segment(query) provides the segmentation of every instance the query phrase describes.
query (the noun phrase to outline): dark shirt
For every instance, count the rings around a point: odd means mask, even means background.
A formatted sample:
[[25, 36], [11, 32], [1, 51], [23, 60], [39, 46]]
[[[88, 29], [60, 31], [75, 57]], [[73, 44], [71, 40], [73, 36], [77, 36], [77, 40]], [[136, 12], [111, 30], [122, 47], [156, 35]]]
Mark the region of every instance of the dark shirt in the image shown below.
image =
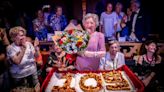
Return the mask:
[[[135, 31], [135, 33], [136, 37], [140, 40], [138, 41], [142, 41], [143, 36], [145, 38], [147, 38], [147, 36], [149, 32], [148, 31], [148, 26], [147, 28], [148, 24], [147, 23], [145, 14], [141, 11], [143, 10], [141, 8], [138, 14], [136, 19], [135, 28], [134, 27]], [[128, 24], [130, 30], [132, 30], [133, 19], [136, 13], [132, 13], [131, 20], [130, 21], [130, 25]]]
[[[66, 66], [74, 65], [74, 63], [76, 59], [76, 55], [70, 55], [70, 54], [66, 54], [65, 56], [62, 57], [62, 60], [61, 59], [62, 63], [65, 63]], [[46, 67], [53, 67], [58, 62], [57, 56], [55, 55], [55, 52], [51, 52], [49, 57], [49, 56], [46, 64]], [[65, 61], [65, 62], [64, 62]]]
[[[3, 54], [7, 53], [6, 52], [6, 47], [7, 46], [3, 45], [3, 41], [1, 40], [0, 40], [0, 55]], [[2, 74], [5, 70], [5, 61], [0, 61], [0, 74]]]
[[46, 65], [46, 67], [53, 67], [56, 63], [57, 59], [57, 55], [56, 57], [55, 52], [51, 52], [49, 57], [48, 58]]
[[156, 65], [154, 60], [149, 63], [143, 59], [142, 64], [142, 65], [139, 64], [137, 65], [138, 67], [137, 71], [138, 70], [137, 72], [139, 76], [145, 76], [145, 77], [150, 75], [152, 73], [150, 72], [155, 72], [155, 74], [158, 70], [157, 64], [158, 65], [157, 63]]

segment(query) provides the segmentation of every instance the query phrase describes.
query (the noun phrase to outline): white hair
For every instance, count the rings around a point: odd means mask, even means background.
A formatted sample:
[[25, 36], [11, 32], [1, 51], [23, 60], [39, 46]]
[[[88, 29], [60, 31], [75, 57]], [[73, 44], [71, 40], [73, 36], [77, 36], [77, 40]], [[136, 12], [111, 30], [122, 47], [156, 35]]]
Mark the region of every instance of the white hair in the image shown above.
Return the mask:
[[87, 13], [83, 18], [82, 22], [84, 25], [85, 21], [89, 18], [92, 18], [96, 24], [96, 27], [99, 26], [99, 22], [98, 15], [97, 15], [93, 13]]

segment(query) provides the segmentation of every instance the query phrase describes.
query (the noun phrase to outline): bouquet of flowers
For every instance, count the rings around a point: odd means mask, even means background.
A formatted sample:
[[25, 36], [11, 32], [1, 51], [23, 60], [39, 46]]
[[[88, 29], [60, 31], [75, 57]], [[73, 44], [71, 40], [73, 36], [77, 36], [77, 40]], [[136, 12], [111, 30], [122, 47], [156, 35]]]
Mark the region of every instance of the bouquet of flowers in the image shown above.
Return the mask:
[[54, 38], [59, 38], [54, 41], [54, 43], [55, 41], [57, 45], [63, 49], [66, 53], [71, 54], [75, 54], [79, 51], [83, 51], [87, 46], [89, 40], [89, 36], [88, 32], [81, 29], [76, 28], [70, 29], [72, 28], [66, 28], [68, 29], [64, 30], [65, 31], [60, 34], [54, 36], [57, 36]]

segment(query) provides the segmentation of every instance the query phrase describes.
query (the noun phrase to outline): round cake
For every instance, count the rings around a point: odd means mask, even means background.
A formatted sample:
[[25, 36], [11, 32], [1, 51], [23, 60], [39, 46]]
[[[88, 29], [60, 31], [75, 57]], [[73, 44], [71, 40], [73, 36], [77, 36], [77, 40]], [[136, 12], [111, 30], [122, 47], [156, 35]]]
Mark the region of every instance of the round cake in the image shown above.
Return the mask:
[[102, 82], [101, 77], [94, 73], [91, 73], [87, 74], [81, 77], [79, 84], [80, 88], [85, 92], [97, 92], [101, 90], [102, 88]]

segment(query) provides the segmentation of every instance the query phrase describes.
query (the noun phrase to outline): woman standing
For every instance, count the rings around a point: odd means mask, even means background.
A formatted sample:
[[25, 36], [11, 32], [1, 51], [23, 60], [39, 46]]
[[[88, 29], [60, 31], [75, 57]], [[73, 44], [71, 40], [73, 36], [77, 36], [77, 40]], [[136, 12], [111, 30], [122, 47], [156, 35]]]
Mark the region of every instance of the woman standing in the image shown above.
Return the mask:
[[113, 11], [113, 7], [112, 3], [107, 3], [106, 10], [104, 13], [103, 11], [100, 17], [100, 30], [103, 34], [104, 32], [105, 38], [106, 43], [109, 39], [110, 40], [116, 39], [116, 35], [117, 25], [117, 17], [116, 13], [113, 12], [112, 9]]
[[[9, 34], [13, 42], [12, 44], [7, 47], [7, 56], [10, 62], [10, 72], [12, 77], [14, 81], [14, 85], [12, 86], [22, 86], [25, 82], [26, 87], [28, 82], [29, 86], [34, 87], [38, 84], [39, 84], [37, 73], [37, 69], [35, 59], [35, 57], [38, 57], [39, 50], [38, 45], [39, 43], [35, 41], [34, 42], [34, 46], [29, 42], [26, 39], [26, 30], [24, 28], [20, 27], [15, 27], [10, 29]], [[27, 83], [26, 82], [27, 80]]]
[[104, 35], [102, 33], [98, 32], [96, 32], [96, 29], [99, 24], [98, 17], [96, 14], [88, 13], [88, 15], [87, 13], [85, 17], [84, 15], [83, 22], [82, 20], [83, 24], [83, 25], [86, 31], [88, 31], [88, 32], [90, 36], [89, 42], [87, 46], [85, 51], [80, 53], [79, 54], [76, 60], [76, 65], [75, 65], [77, 70], [82, 71], [94, 71], [98, 70], [99, 65], [100, 61], [100, 58], [104, 56], [105, 54], [105, 44]]
[[47, 38], [47, 34], [48, 32], [45, 24], [44, 17], [42, 10], [38, 10], [37, 13], [37, 18], [33, 20], [33, 28], [35, 36], [36, 37], [40, 40], [46, 40]]

